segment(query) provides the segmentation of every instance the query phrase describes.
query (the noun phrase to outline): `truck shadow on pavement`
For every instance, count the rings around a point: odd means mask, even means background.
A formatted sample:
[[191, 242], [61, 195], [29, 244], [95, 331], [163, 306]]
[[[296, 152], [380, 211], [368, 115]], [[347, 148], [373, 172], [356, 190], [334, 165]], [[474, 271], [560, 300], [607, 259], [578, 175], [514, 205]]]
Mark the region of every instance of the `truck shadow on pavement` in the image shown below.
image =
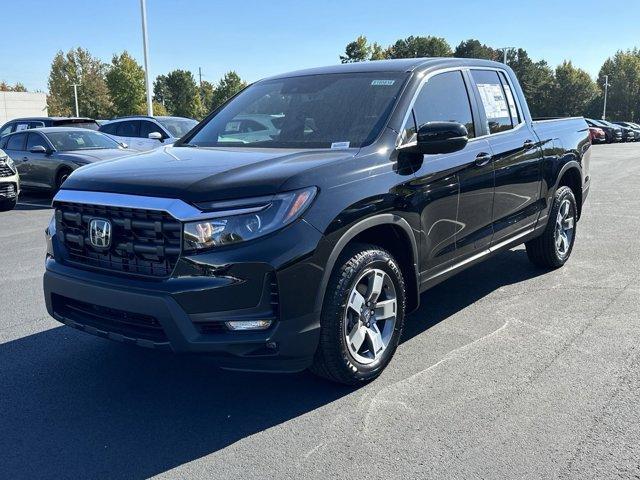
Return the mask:
[[[62, 326], [0, 345], [0, 478], [146, 478], [215, 452], [244, 438], [312, 411], [351, 393], [353, 389], [329, 383], [305, 373], [290, 375], [244, 374], [217, 370], [210, 358], [173, 355], [111, 343]], [[421, 309], [409, 317], [403, 341], [421, 333], [501, 286], [523, 281], [544, 273], [529, 264], [523, 250], [504, 253], [451, 279], [423, 295]]]

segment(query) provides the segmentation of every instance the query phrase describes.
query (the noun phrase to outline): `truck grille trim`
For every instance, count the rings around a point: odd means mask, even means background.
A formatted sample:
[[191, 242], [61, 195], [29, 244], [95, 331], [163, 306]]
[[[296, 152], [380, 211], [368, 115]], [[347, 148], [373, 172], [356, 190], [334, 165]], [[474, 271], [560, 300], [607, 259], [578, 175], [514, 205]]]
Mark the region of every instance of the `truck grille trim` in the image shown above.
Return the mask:
[[[58, 238], [65, 248], [63, 262], [84, 268], [113, 271], [128, 275], [162, 278], [168, 277], [173, 271], [181, 252], [181, 223], [167, 213], [160, 211], [64, 202], [56, 202], [56, 227]], [[93, 218], [108, 219], [112, 227], [112, 235], [110, 247], [105, 249], [92, 246], [89, 237], [89, 223]]]
[[87, 303], [56, 294], [53, 294], [52, 298], [54, 313], [72, 326], [84, 329], [92, 333], [101, 333], [106, 336], [119, 335], [132, 341], [145, 340], [152, 342], [158, 345], [168, 343], [168, 339], [162, 327], [155, 317]]
[[15, 173], [6, 163], [2, 162], [0, 162], [0, 177], [7, 177], [15, 175]]

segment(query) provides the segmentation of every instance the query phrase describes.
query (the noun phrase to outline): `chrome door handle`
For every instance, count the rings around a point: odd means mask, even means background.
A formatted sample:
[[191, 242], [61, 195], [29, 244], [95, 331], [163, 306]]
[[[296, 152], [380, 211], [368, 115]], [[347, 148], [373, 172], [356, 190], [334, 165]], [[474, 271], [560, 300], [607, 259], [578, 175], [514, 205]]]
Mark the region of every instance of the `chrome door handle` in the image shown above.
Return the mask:
[[483, 152], [477, 155], [475, 159], [475, 164], [478, 166], [484, 166], [488, 164], [491, 160], [493, 155]]
[[26, 162], [27, 161], [29, 160], [29, 157], [25, 156], [21, 159]]

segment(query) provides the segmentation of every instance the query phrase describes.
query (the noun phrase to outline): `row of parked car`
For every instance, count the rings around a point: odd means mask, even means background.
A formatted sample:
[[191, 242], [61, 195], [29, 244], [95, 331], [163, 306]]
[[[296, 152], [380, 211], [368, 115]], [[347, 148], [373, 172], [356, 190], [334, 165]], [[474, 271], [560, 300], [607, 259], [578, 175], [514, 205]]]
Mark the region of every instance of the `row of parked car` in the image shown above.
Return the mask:
[[590, 132], [590, 136], [592, 143], [636, 142], [640, 140], [640, 125], [636, 123], [623, 121], [610, 122], [605, 120], [598, 120], [586, 118], [585, 120], [589, 126]]
[[171, 145], [196, 125], [197, 121], [189, 118], [160, 116], [156, 117], [133, 116], [100, 122], [90, 118], [44, 117], [18, 118], [5, 123], [0, 129], [0, 212], [15, 208], [21, 186], [24, 187], [57, 191], [65, 180], [75, 169], [93, 162], [121, 157], [156, 148], [162, 145]]

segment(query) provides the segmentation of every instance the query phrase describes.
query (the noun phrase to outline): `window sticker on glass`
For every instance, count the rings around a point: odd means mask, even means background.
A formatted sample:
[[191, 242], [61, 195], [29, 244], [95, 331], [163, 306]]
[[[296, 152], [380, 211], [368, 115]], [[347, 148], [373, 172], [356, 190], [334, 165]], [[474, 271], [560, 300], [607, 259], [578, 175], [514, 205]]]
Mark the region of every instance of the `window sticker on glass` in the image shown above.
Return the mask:
[[348, 149], [350, 146], [350, 142], [348, 141], [345, 141], [341, 142], [333, 142], [331, 145], [331, 149]]
[[372, 80], [371, 83], [372, 86], [390, 86], [394, 85], [395, 81], [396, 80], [381, 79], [379, 80]]
[[476, 84], [481, 97], [483, 105], [484, 105], [487, 118], [497, 118], [510, 117], [510, 113], [508, 107], [507, 102], [503, 93], [501, 85], [496, 84]]
[[27, 130], [28, 128], [28, 124], [17, 124], [15, 132], [20, 131]]

